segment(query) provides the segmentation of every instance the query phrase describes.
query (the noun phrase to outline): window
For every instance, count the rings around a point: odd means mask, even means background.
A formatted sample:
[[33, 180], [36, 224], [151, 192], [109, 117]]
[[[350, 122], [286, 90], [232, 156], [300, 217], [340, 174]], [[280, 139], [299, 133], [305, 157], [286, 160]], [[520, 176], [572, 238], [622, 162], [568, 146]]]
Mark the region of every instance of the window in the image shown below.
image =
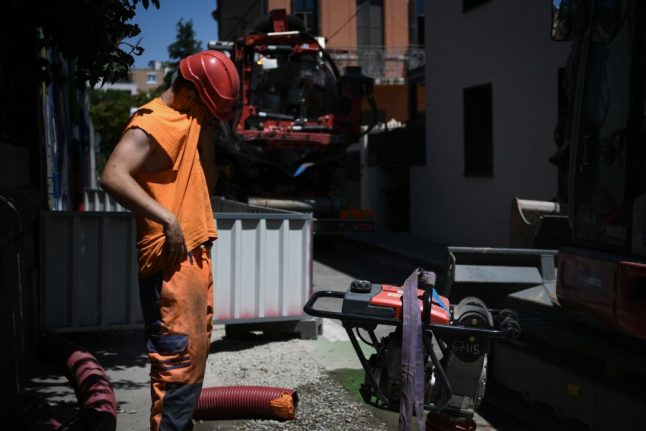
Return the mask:
[[376, 78], [385, 76], [385, 66], [383, 46], [384, 45], [383, 24], [383, 0], [357, 0], [356, 6], [357, 22], [357, 43], [358, 63], [362, 68], [363, 74]]
[[409, 36], [410, 44], [423, 46], [425, 42], [424, 40], [425, 36], [425, 4], [424, 0], [409, 0], [409, 14], [410, 18], [409, 27]]
[[464, 125], [464, 176], [472, 176], [489, 177], [493, 176], [493, 143], [492, 110], [492, 84], [487, 84], [463, 89]]
[[383, 0], [357, 0], [357, 43], [358, 47], [379, 47], [383, 46], [384, 37], [383, 36]]
[[313, 35], [318, 36], [318, 4], [317, 0], [292, 0], [292, 14], [294, 15], [303, 21], [306, 31]]
[[465, 12], [483, 5], [483, 4], [487, 3], [492, 0], [463, 0], [462, 2], [463, 8], [462, 6], [462, 11]]
[[560, 67], [557, 72], [558, 98], [558, 116], [557, 121], [561, 120], [567, 111], [569, 102], [568, 101], [566, 87], [566, 71], [565, 67]]
[[157, 82], [157, 74], [153, 72], [149, 72], [148, 74], [147, 72], [147, 79], [146, 83], [149, 84], [156, 84]]

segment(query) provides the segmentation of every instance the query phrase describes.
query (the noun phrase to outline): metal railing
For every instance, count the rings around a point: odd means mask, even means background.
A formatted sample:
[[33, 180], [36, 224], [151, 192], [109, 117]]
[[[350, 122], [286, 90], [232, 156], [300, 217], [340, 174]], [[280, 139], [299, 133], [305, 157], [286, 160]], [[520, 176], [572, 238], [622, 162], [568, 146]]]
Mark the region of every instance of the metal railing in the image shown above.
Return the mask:
[[356, 48], [328, 48], [327, 50], [341, 71], [347, 66], [361, 66], [363, 74], [374, 78], [378, 84], [382, 83], [403, 84], [406, 79], [406, 75], [408, 70], [414, 69], [425, 64], [425, 52], [423, 46], [416, 45], [412, 45], [407, 47], [398, 47], [371, 46]]
[[119, 204], [102, 189], [85, 189], [83, 196], [83, 211], [96, 211], [119, 212], [127, 212], [128, 210]]

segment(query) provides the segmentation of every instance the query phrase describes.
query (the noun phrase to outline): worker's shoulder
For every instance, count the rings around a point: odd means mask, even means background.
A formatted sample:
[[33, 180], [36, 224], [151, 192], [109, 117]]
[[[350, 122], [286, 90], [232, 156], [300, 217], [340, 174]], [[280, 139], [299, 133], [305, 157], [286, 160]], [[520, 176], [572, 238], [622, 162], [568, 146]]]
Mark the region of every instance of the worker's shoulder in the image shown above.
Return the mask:
[[[153, 100], [142, 106], [132, 113], [125, 128], [125, 131], [134, 130], [138, 130], [149, 138], [154, 140], [159, 131], [166, 128], [166, 120], [160, 111], [160, 107], [155, 98]], [[141, 136], [139, 137], [142, 139], [145, 137]]]
[[146, 130], [142, 128], [137, 125], [129, 125], [125, 130], [120, 140], [119, 144], [123, 145], [141, 147], [154, 147], [157, 142], [153, 136], [149, 134]]
[[140, 119], [153, 119], [158, 118], [159, 108], [163, 106], [159, 103], [159, 97], [151, 100], [145, 104], [137, 108], [131, 115], [129, 121], [130, 122]]
[[125, 129], [123, 136], [123, 138], [131, 140], [136, 141], [142, 142], [147, 141], [151, 138], [150, 134], [144, 129], [138, 126], [134, 125], [135, 126], [130, 126]]

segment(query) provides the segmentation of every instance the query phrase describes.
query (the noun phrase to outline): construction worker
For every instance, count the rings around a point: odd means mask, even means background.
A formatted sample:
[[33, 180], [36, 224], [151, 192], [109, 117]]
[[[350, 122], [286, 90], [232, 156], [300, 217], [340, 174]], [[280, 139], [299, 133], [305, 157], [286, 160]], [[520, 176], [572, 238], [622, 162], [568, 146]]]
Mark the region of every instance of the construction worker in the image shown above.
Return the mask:
[[213, 134], [215, 122], [230, 119], [239, 88], [239, 79], [235, 66], [224, 53], [208, 50], [186, 57], [180, 61], [178, 73], [169, 89], [157, 98], [142, 107], [132, 115], [121, 138], [107, 162], [101, 178], [101, 185], [113, 198], [132, 211], [136, 217], [140, 293], [146, 329], [148, 355], [151, 363], [151, 430], [191, 430], [193, 412], [201, 390], [209, 347], [213, 313], [212, 276], [210, 244], [218, 237], [209, 197], [216, 181]]

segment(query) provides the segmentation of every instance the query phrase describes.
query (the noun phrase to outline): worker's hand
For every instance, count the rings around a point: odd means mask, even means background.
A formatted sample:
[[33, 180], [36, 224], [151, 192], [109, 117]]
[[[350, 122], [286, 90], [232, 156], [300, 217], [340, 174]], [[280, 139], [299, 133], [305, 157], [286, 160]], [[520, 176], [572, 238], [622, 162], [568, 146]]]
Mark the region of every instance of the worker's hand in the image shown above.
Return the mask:
[[173, 217], [171, 221], [164, 225], [164, 233], [166, 238], [165, 247], [166, 248], [167, 266], [172, 267], [178, 266], [187, 256], [186, 245], [182, 229], [177, 218]]

